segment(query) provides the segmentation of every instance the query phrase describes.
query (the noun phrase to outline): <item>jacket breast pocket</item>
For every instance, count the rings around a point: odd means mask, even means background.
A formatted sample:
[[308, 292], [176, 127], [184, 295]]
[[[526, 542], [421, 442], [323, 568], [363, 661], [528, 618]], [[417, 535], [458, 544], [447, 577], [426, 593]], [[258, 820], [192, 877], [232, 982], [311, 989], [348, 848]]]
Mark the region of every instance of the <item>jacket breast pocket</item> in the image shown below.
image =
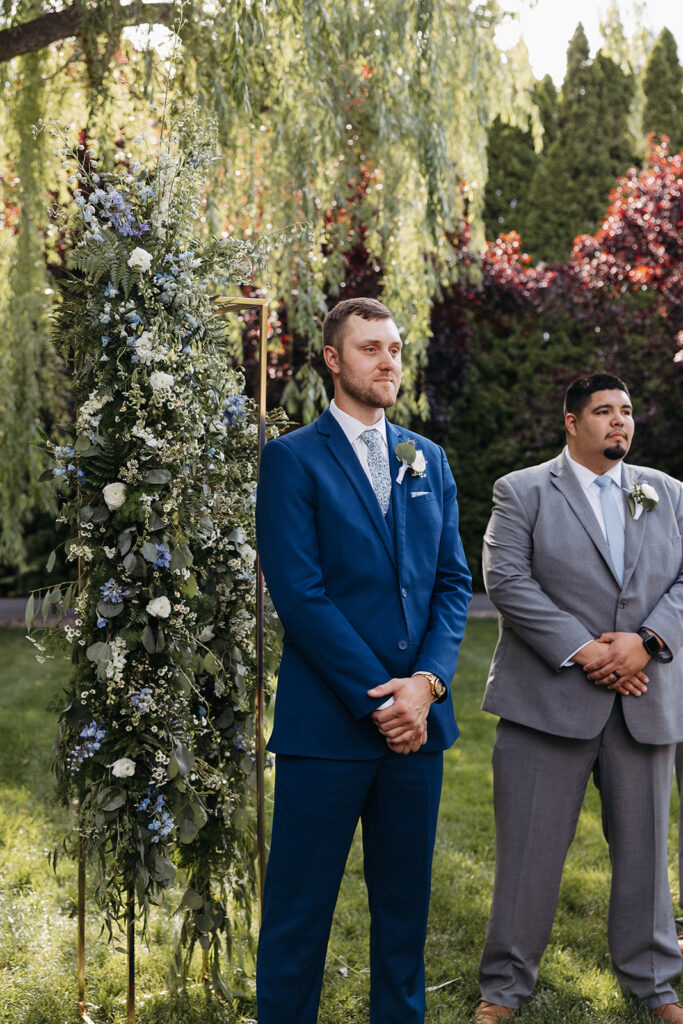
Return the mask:
[[427, 493], [409, 494], [409, 503], [410, 507], [415, 507], [435, 500], [435, 495], [432, 491]]

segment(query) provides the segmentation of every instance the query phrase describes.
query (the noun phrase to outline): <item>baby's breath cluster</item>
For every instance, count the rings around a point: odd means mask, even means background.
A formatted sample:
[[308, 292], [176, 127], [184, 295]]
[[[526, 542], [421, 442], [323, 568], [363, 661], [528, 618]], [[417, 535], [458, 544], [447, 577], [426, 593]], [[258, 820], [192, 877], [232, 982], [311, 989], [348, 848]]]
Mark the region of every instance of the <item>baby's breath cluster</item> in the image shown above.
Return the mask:
[[[211, 297], [217, 278], [236, 282], [265, 261], [266, 248], [227, 240], [203, 246], [192, 236], [202, 198], [203, 174], [212, 158], [211, 132], [189, 121], [155, 157], [109, 173], [99, 167], [94, 148], [67, 146], [67, 134], [54, 125], [46, 127], [59, 142], [73, 197], [73, 211], [64, 215], [71, 236], [70, 269], [58, 313], [58, 337], [77, 374], [78, 416], [56, 443], [44, 438], [55, 462], [51, 475], [61, 497], [60, 522], [70, 527], [65, 556], [80, 565], [80, 584], [73, 624], [40, 637], [40, 654], [65, 644], [73, 663], [60, 723], [57, 768], [63, 800], [80, 803], [80, 830], [99, 869], [95, 894], [108, 919], [121, 918], [126, 887], [133, 881], [144, 911], [182, 866], [187, 875], [185, 937], [218, 951], [218, 933], [228, 928], [230, 897], [248, 901], [253, 870], [253, 832], [248, 826], [255, 769], [253, 716], [255, 555], [253, 529], [257, 442], [254, 409], [242, 392], [243, 379], [225, 360], [221, 321], [214, 314]], [[57, 587], [44, 598], [52, 608], [69, 603], [74, 595]]]

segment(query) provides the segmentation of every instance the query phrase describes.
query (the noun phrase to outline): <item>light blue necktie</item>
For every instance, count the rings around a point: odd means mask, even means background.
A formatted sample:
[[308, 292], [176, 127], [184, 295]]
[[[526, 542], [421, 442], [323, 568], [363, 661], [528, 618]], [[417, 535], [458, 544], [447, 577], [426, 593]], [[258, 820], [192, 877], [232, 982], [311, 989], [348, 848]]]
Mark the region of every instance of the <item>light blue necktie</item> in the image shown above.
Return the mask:
[[372, 428], [362, 432], [360, 436], [368, 448], [368, 464], [372, 485], [383, 513], [385, 517], [389, 507], [391, 494], [391, 476], [381, 435], [376, 429]]
[[600, 497], [605, 527], [607, 542], [614, 568], [620, 583], [623, 582], [624, 567], [625, 529], [615, 500], [612, 493], [612, 478], [606, 474], [595, 478], [595, 482], [600, 490]]

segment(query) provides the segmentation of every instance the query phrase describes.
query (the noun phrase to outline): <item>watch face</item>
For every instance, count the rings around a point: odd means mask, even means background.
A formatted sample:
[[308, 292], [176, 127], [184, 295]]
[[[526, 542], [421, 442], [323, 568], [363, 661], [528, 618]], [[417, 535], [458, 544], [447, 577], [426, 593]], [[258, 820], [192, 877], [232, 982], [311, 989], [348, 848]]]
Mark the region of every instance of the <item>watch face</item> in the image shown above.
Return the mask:
[[660, 649], [659, 641], [652, 635], [645, 635], [642, 637], [645, 650], [651, 655], [657, 654]]

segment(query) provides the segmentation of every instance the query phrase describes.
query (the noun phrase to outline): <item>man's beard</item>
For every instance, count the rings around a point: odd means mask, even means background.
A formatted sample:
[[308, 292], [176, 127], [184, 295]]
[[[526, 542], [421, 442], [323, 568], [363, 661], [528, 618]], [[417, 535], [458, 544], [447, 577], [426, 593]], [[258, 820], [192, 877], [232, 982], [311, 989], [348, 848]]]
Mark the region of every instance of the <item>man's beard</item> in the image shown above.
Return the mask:
[[398, 386], [393, 392], [391, 399], [387, 399], [383, 388], [378, 388], [376, 392], [373, 384], [360, 384], [353, 375], [348, 373], [342, 361], [340, 367], [340, 383], [344, 391], [357, 401], [372, 408], [388, 408], [395, 404], [398, 391]]
[[627, 453], [627, 449], [621, 444], [619, 443], [603, 450], [603, 455], [610, 460], [617, 461], [623, 458]]

